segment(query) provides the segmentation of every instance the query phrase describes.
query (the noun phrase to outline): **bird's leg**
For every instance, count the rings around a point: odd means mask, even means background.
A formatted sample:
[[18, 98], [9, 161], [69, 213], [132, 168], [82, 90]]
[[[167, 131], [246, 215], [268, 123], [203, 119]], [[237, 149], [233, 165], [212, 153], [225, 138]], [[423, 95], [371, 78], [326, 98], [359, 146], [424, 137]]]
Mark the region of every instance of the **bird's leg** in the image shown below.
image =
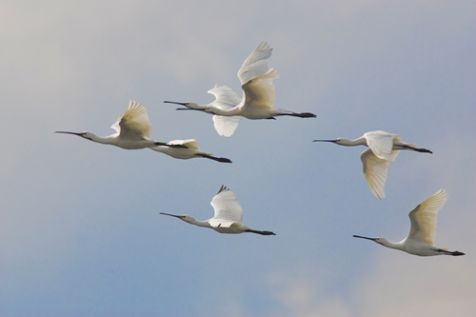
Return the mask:
[[262, 235], [276, 235], [275, 233], [271, 231], [261, 230], [248, 229], [246, 230], [245, 231], [245, 232], [249, 232]]
[[286, 111], [284, 112], [280, 112], [273, 115], [276, 116], [291, 116], [305, 118], [315, 118], [317, 117], [314, 113], [306, 112], [300, 113], [294, 112], [290, 112]]
[[409, 144], [399, 143], [401, 144], [396, 144], [394, 145], [394, 149], [399, 150], [411, 150], [423, 153], [428, 153], [432, 154], [433, 153], [431, 150], [424, 148], [419, 148], [413, 145]]
[[221, 157], [216, 157], [211, 155], [207, 153], [200, 153], [200, 152], [196, 154], [196, 156], [213, 160], [224, 163], [232, 163], [232, 161], [230, 159]]
[[442, 254], [454, 256], [460, 256], [465, 255], [465, 253], [458, 251], [450, 251], [443, 249], [436, 249], [436, 251]]

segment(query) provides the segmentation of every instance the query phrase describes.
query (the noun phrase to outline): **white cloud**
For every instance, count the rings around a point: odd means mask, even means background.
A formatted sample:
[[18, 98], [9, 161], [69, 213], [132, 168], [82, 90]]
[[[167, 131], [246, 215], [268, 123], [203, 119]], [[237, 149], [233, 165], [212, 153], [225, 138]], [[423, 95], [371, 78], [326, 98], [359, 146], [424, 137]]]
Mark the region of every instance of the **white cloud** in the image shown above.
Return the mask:
[[272, 316], [360, 316], [364, 317], [395, 316], [427, 316], [442, 317], [452, 315], [460, 317], [472, 317], [476, 312], [474, 305], [474, 294], [476, 294], [476, 263], [470, 255], [476, 253], [476, 247], [465, 251], [469, 253], [464, 257], [454, 257], [422, 258], [408, 255], [392, 250], [381, 250], [375, 264], [351, 287], [349, 299], [340, 298], [328, 292], [330, 280], [312, 277], [313, 273], [319, 269], [308, 270], [305, 277], [291, 270], [273, 279], [269, 286], [275, 300], [280, 308], [273, 312]]
[[[452, 315], [459, 316], [474, 316], [476, 310], [474, 306], [474, 295], [476, 291], [476, 274], [474, 270], [476, 263], [471, 259], [470, 255], [465, 258], [415, 258], [401, 254], [390, 254], [378, 258], [376, 267], [363, 279], [362, 284], [356, 287], [354, 293], [359, 303], [357, 310], [360, 316], [431, 316], [440, 317]], [[475, 250], [469, 250], [470, 254]]]

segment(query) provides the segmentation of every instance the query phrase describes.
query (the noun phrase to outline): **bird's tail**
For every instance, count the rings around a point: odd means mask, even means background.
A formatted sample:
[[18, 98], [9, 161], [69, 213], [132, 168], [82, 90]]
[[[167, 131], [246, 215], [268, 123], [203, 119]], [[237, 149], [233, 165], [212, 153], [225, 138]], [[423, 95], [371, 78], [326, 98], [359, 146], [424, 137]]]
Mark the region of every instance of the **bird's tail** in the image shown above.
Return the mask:
[[199, 153], [195, 154], [199, 157], [205, 158], [217, 161], [223, 163], [232, 163], [232, 161], [230, 159], [221, 157], [216, 157], [210, 154], [201, 152], [202, 153]]

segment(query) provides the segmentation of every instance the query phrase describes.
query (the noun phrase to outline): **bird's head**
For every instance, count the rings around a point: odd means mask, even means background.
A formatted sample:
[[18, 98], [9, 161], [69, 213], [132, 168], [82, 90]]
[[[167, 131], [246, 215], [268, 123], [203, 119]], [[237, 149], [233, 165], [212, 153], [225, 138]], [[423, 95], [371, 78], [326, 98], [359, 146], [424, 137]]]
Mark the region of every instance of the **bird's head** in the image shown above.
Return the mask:
[[190, 223], [192, 224], [196, 222], [196, 219], [190, 216], [186, 215], [178, 215], [162, 212], [160, 212], [160, 214], [177, 218], [185, 222]]
[[384, 246], [388, 245], [388, 240], [387, 240], [384, 238], [375, 238], [374, 242], [378, 243], [379, 244]]
[[96, 135], [90, 132], [79, 132], [61, 131], [55, 131], [55, 133], [63, 134], [67, 134], [76, 135], [89, 140], [93, 140]]

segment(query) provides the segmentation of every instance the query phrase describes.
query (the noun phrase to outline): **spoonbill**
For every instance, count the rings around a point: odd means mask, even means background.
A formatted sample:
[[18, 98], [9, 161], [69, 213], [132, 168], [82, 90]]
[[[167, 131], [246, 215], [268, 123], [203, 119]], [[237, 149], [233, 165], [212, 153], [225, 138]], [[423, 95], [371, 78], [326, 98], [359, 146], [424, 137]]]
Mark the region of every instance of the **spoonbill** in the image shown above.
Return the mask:
[[230, 189], [223, 185], [222, 185], [219, 190], [214, 196], [211, 201], [211, 204], [214, 210], [214, 215], [212, 218], [202, 221], [197, 220], [190, 216], [186, 215], [178, 215], [162, 212], [159, 214], [175, 217], [187, 223], [201, 227], [210, 228], [220, 233], [239, 234], [237, 233], [249, 232], [264, 235], [275, 235], [275, 233], [270, 231], [252, 229], [242, 224], [242, 209], [234, 194]]
[[437, 215], [440, 208], [441, 210], [447, 199], [447, 194], [445, 190], [440, 189], [421, 203], [409, 213], [411, 224], [409, 235], [400, 242], [390, 242], [383, 238], [374, 238], [358, 235], [353, 235], [353, 237], [365, 239], [373, 241], [388, 248], [400, 250], [414, 255], [423, 256], [446, 255], [458, 256], [465, 255], [465, 253], [458, 251], [449, 251], [445, 249], [436, 247], [434, 245], [436, 230]]
[[275, 96], [275, 89], [272, 81], [278, 77], [277, 69], [269, 68], [266, 60], [272, 55], [272, 49], [267, 42], [261, 42], [251, 53], [245, 60], [238, 72], [238, 76], [243, 91], [241, 99], [229, 86], [216, 86], [207, 92], [215, 96], [214, 101], [206, 105], [201, 105], [191, 102], [185, 102], [163, 101], [167, 103], [182, 105], [176, 110], [194, 110], [214, 114], [213, 118], [214, 126], [219, 135], [229, 137], [233, 134], [238, 125], [240, 117], [244, 117], [250, 119], [274, 119], [278, 116], [292, 116], [304, 118], [313, 118], [317, 115], [308, 112], [300, 113], [284, 110], [279, 110], [274, 108]]
[[[175, 158], [182, 159], [201, 158], [205, 158], [213, 160], [224, 163], [232, 163], [231, 159], [221, 157], [217, 157], [209, 153], [202, 152], [198, 151], [198, 145], [195, 139], [188, 139], [186, 140], [175, 140], [168, 142], [166, 146], [161, 145], [149, 148], [152, 150], [166, 154]], [[173, 146], [181, 145], [185, 147], [183, 148], [172, 147]]]
[[370, 190], [374, 196], [380, 199], [385, 198], [384, 188], [390, 164], [397, 156], [400, 150], [410, 150], [425, 153], [433, 153], [429, 149], [416, 147], [415, 145], [403, 143], [398, 135], [380, 130], [378, 131], [372, 131], [364, 133], [361, 137], [352, 140], [341, 138], [330, 140], [313, 140], [313, 142], [329, 142], [345, 146], [358, 146], [360, 145], [367, 146], [369, 149], [361, 153], [361, 159], [363, 166], [363, 173]]
[[155, 141], [149, 138], [151, 126], [145, 107], [136, 101], [130, 101], [126, 112], [110, 127], [117, 132], [105, 137], [101, 137], [89, 132], [54, 131], [57, 133], [76, 135], [94, 142], [113, 145], [125, 149], [134, 149], [151, 148], [156, 146], [160, 146], [185, 149], [185, 146], [181, 144], [168, 144], [163, 142]]

